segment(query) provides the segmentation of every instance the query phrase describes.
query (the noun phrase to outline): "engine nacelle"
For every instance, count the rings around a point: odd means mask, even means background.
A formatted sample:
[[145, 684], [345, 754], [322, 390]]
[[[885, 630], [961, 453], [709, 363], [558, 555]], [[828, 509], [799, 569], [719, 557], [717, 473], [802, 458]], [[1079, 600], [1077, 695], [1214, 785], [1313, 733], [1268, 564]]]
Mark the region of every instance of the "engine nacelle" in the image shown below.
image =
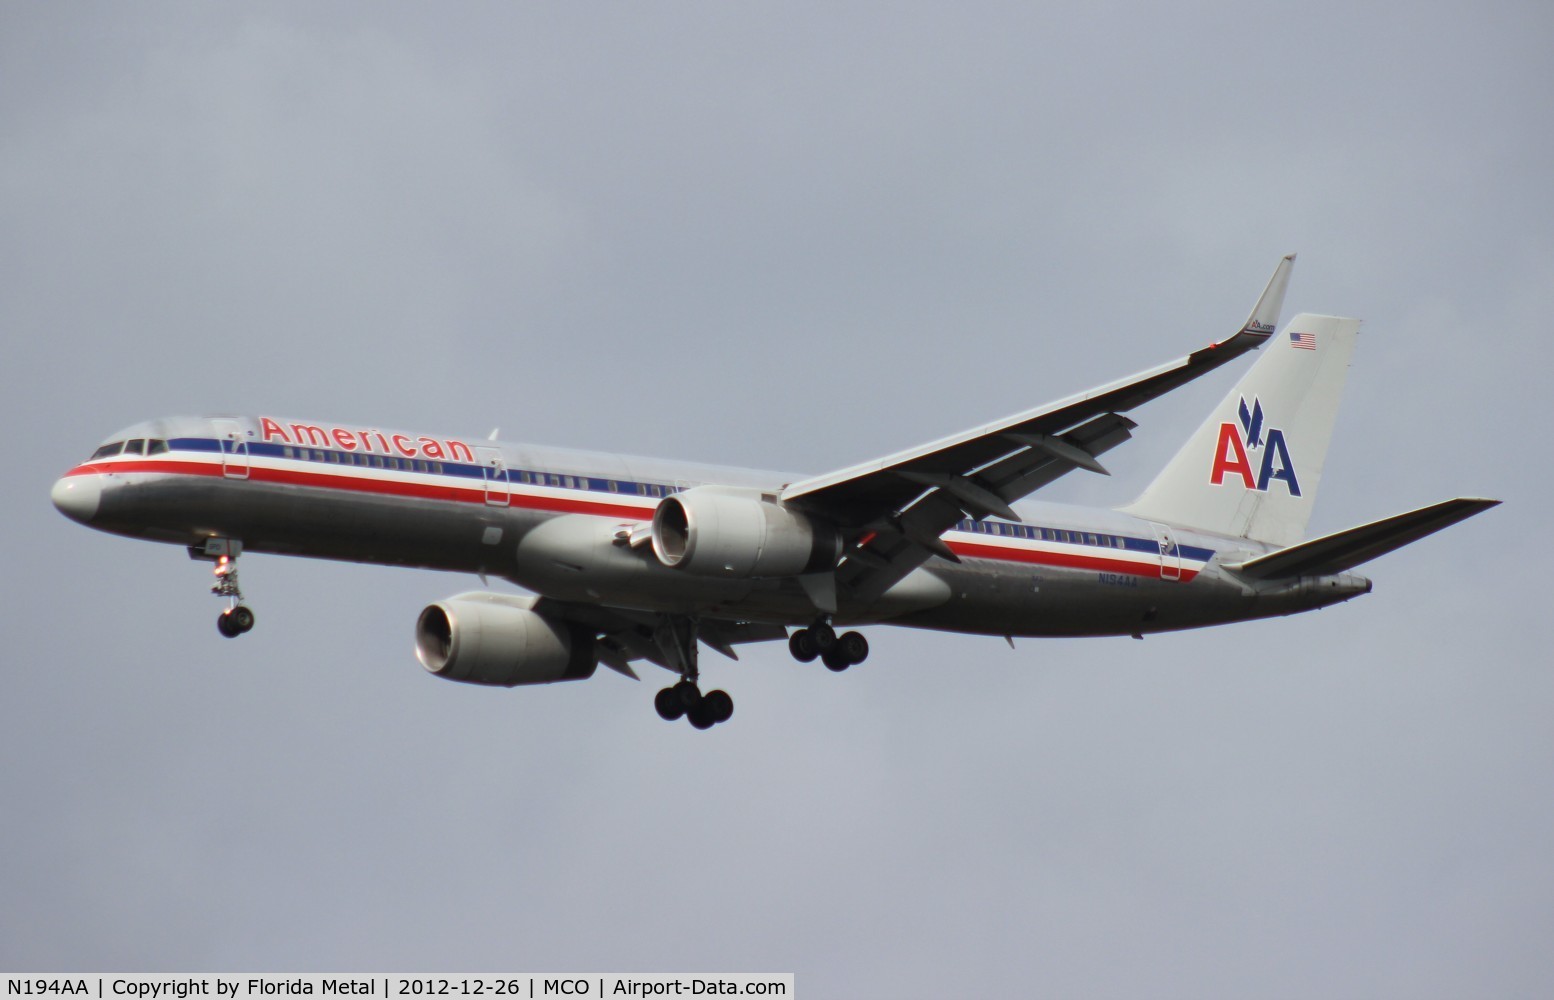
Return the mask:
[[837, 530], [802, 513], [748, 492], [736, 492], [717, 487], [698, 487], [663, 498], [655, 511], [652, 526], [652, 549], [661, 563], [693, 574], [745, 579], [784, 577], [833, 569], [841, 552], [841, 537]]
[[551, 620], [533, 610], [536, 598], [471, 591], [425, 607], [416, 624], [416, 655], [425, 668], [439, 677], [469, 683], [502, 686], [528, 685], [589, 678], [597, 667], [593, 633]]

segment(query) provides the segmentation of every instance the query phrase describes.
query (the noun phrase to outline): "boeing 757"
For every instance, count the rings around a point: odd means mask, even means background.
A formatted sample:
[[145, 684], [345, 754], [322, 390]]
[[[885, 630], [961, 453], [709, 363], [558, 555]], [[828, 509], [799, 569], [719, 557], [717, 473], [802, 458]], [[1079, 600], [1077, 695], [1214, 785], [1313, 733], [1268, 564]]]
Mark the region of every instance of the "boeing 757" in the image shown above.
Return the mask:
[[[262, 552], [500, 576], [530, 593], [465, 592], [429, 605], [415, 623], [416, 656], [432, 675], [466, 683], [513, 686], [589, 678], [600, 664], [634, 678], [633, 662], [649, 661], [679, 676], [654, 698], [659, 715], [706, 729], [732, 716], [731, 696], [700, 689], [699, 646], [734, 659], [741, 643], [785, 640], [793, 657], [840, 671], [864, 661], [870, 648], [859, 626], [892, 625], [1007, 637], [1142, 635], [1296, 613], [1342, 602], [1372, 590], [1355, 567], [1495, 505], [1499, 500], [1460, 497], [1310, 540], [1304, 538], [1360, 322], [1353, 319], [1301, 313], [1275, 334], [1294, 258], [1283, 258], [1244, 325], [1231, 336], [1171, 362], [1069, 398], [846, 469], [807, 477], [261, 415], [157, 418], [116, 433], [53, 485], [52, 503], [69, 518], [99, 530], [186, 547], [193, 558], [213, 562], [221, 635], [234, 638], [255, 626], [236, 574], [241, 554]], [[1071, 470], [1107, 474], [1098, 457], [1130, 438], [1135, 408], [1260, 348], [1257, 360], [1136, 501], [1112, 510], [1024, 500]]]

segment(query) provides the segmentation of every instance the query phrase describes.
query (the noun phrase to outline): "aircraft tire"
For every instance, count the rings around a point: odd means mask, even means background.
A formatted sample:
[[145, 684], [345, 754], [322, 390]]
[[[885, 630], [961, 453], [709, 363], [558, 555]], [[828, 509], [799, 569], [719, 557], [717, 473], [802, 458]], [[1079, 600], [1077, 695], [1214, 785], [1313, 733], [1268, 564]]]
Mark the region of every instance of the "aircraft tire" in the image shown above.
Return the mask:
[[792, 633], [789, 638], [789, 650], [794, 659], [802, 663], [812, 662], [819, 655], [820, 651], [814, 640], [813, 634], [809, 629], [801, 628]]
[[839, 646], [834, 646], [821, 654], [822, 661], [829, 670], [840, 673], [851, 666], [853, 661], [847, 658]]
[[869, 645], [865, 636], [857, 631], [850, 631], [839, 636], [837, 647], [851, 664], [858, 664], [866, 660], [869, 654]]
[[693, 727], [699, 730], [706, 730], [716, 724], [717, 720], [711, 708], [704, 699], [686, 712], [686, 717]]
[[255, 615], [251, 609], [243, 605], [236, 605], [228, 611], [228, 616], [237, 634], [245, 634], [255, 626]]
[[666, 721], [676, 721], [685, 714], [686, 709], [680, 698], [679, 692], [673, 687], [666, 687], [658, 692], [654, 700], [656, 712]]
[[241, 631], [237, 629], [229, 613], [224, 612], [218, 616], [217, 623], [218, 632], [224, 637], [229, 638], [234, 638], [241, 634]]
[[834, 628], [822, 620], [809, 629], [816, 647], [819, 652], [823, 653], [835, 646], [838, 638]]
[[682, 680], [671, 688], [678, 698], [683, 709], [688, 713], [699, 705], [703, 701], [703, 696], [694, 682], [687, 680]]
[[702, 705], [710, 715], [714, 722], [719, 724], [728, 721], [732, 716], [734, 707], [733, 700], [724, 690], [714, 690], [703, 696]]

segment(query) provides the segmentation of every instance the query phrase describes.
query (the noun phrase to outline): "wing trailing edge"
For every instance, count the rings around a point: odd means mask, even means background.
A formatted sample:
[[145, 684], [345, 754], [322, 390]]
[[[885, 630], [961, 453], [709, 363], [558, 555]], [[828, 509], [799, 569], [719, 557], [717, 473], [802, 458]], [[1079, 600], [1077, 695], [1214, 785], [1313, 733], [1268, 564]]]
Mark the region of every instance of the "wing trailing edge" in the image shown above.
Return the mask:
[[1457, 498], [1310, 540], [1225, 568], [1254, 579], [1273, 579], [1337, 574], [1379, 557], [1498, 505], [1502, 501], [1482, 498]]

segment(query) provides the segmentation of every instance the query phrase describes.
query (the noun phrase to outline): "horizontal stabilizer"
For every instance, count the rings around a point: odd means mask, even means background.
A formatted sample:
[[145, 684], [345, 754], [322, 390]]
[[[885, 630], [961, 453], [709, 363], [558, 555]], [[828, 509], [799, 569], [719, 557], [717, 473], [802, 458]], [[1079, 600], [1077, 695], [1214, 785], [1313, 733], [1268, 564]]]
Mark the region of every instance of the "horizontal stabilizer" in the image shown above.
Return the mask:
[[1267, 579], [1329, 575], [1342, 572], [1395, 550], [1499, 504], [1499, 500], [1476, 498], [1457, 498], [1307, 541], [1226, 568], [1252, 578]]

